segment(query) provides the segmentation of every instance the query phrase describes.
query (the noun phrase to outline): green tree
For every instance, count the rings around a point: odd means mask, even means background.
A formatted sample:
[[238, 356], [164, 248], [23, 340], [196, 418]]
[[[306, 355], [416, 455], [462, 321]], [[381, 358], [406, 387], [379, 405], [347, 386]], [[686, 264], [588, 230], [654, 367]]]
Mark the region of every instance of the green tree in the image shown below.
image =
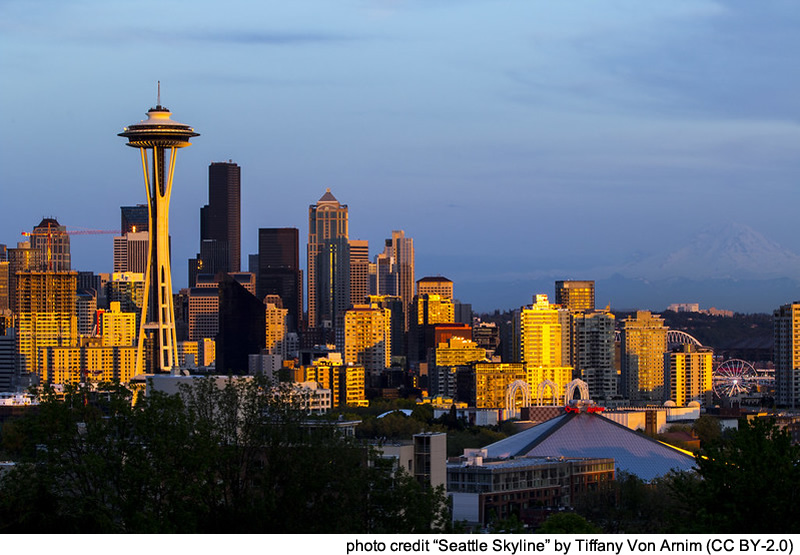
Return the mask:
[[800, 533], [800, 524], [793, 510], [800, 500], [800, 446], [793, 445], [788, 431], [777, 428], [774, 421], [758, 419], [751, 422], [741, 420], [739, 429], [717, 442], [706, 445], [696, 457], [697, 475], [683, 474], [676, 476], [673, 489], [687, 511], [693, 511], [691, 522], [696, 531], [707, 533]]
[[152, 394], [132, 405], [130, 392], [118, 387], [99, 392], [75, 388], [68, 390], [63, 401], [46, 391], [37, 414], [20, 422], [7, 448], [20, 463], [0, 479], [0, 532], [106, 532], [145, 533], [241, 532], [260, 533], [369, 532], [374, 530], [419, 531], [441, 520], [446, 511], [442, 490], [426, 490], [408, 478], [396, 477], [383, 466], [373, 450], [337, 432], [335, 426], [323, 420], [310, 427], [295, 391], [288, 384], [274, 384], [258, 379], [229, 379], [222, 388], [212, 379], [200, 379], [177, 395]]
[[692, 428], [704, 446], [719, 440], [722, 434], [722, 429], [719, 420], [713, 416], [705, 414], [699, 417], [694, 423]]
[[570, 512], [559, 512], [548, 517], [537, 530], [537, 533], [554, 534], [600, 533], [601, 529], [595, 525], [589, 522], [583, 517], [576, 513]]

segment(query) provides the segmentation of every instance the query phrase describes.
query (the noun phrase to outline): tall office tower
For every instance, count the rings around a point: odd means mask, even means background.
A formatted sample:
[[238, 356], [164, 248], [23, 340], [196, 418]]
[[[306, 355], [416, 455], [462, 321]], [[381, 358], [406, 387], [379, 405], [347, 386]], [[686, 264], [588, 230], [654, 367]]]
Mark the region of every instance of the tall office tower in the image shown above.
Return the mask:
[[278, 295], [281, 299], [283, 307], [288, 310], [287, 329], [291, 332], [296, 332], [301, 328], [303, 312], [302, 283], [302, 272], [299, 266], [299, 230], [295, 228], [259, 228], [258, 233], [258, 266], [256, 276], [256, 296], [262, 300], [269, 295]]
[[0, 329], [0, 392], [10, 392], [16, 384], [16, 379], [17, 375], [15, 362], [16, 348], [16, 331], [12, 326], [5, 329]]
[[19, 367], [22, 372], [38, 373], [41, 367], [41, 348], [46, 347], [71, 347], [76, 345], [78, 340], [76, 306], [76, 289], [77, 273], [73, 271], [61, 272], [24, 271], [17, 274], [18, 352]]
[[7, 245], [4, 244], [0, 244], [0, 262], [4, 262], [8, 260], [7, 249]]
[[77, 325], [78, 335], [87, 337], [93, 335], [97, 310], [97, 301], [96, 292], [83, 290], [76, 293], [76, 307]]
[[370, 386], [375, 386], [380, 376], [391, 364], [391, 310], [374, 306], [359, 304], [344, 312], [344, 341], [340, 348], [343, 352], [345, 363], [363, 366], [370, 379]]
[[149, 235], [147, 231], [138, 231], [136, 232], [128, 232], [121, 236], [115, 236], [113, 240], [113, 264], [114, 272], [132, 272], [145, 274], [147, 268], [148, 258]]
[[401, 298], [397, 296], [381, 295], [370, 295], [368, 298], [368, 304], [382, 309], [386, 309], [390, 310], [391, 318], [391, 356], [394, 361], [405, 367], [406, 365], [407, 347], [406, 334], [404, 330], [404, 317], [403, 302]]
[[800, 303], [796, 302], [784, 305], [773, 312], [774, 357], [775, 373], [776, 402], [779, 406], [797, 408], [800, 404], [800, 340], [797, 340], [797, 336], [800, 331]]
[[469, 303], [463, 303], [456, 299], [457, 300], [453, 300], [454, 312], [454, 321], [460, 323], [466, 324], [471, 326], [473, 322], [472, 317], [473, 314], [472, 309], [472, 305]]
[[589, 311], [595, 309], [595, 281], [564, 280], [555, 282], [555, 303], [572, 311]]
[[138, 204], [134, 206], [124, 206], [120, 207], [121, 213], [121, 218], [120, 235], [123, 236], [127, 233], [132, 232], [147, 232], [149, 228], [148, 206], [145, 204]]
[[10, 263], [6, 260], [0, 261], [0, 313], [11, 309], [10, 294]]
[[61, 226], [54, 218], [45, 218], [36, 226], [30, 234], [32, 248], [42, 252], [42, 256], [38, 270], [62, 272], [71, 270], [70, 240], [65, 226]]
[[488, 357], [501, 355], [498, 351], [501, 343], [500, 333], [500, 329], [495, 322], [476, 322], [472, 328], [473, 340], [482, 348], [486, 350]]
[[[341, 306], [343, 311], [348, 309], [350, 304], [349, 285], [349, 275], [339, 275], [343, 268], [349, 274], [349, 252], [345, 253], [345, 249], [349, 251], [348, 207], [340, 203], [327, 188], [325, 193], [316, 204], [309, 206], [309, 229], [307, 266], [308, 272], [307, 287], [308, 305], [308, 328], [322, 327], [324, 322], [331, 327], [336, 317], [335, 310]], [[325, 263], [325, 267], [320, 269], [320, 259]], [[321, 300], [320, 293], [327, 297]], [[338, 292], [339, 298], [333, 301]], [[344, 292], [346, 288], [346, 304]]]
[[466, 367], [475, 362], [483, 362], [486, 358], [486, 351], [469, 339], [455, 335], [442, 342], [437, 344], [436, 348], [430, 350], [428, 364], [428, 390], [431, 397], [441, 396], [456, 397], [456, 375], [458, 370]]
[[438, 295], [443, 299], [452, 300], [453, 298], [453, 282], [446, 278], [440, 276], [432, 277], [428, 276], [417, 280], [417, 288], [416, 295], [421, 296], [425, 294]]
[[[169, 236], [169, 205], [178, 148], [189, 146], [191, 138], [198, 136], [191, 127], [172, 120], [168, 109], [160, 105], [160, 85], [157, 106], [147, 112], [148, 119], [127, 127], [118, 135], [128, 139], [128, 146], [139, 149], [145, 181], [148, 192], [148, 230], [151, 255], [145, 276], [147, 294], [142, 312], [135, 374], [143, 373], [148, 366], [151, 371], [171, 371], [177, 364], [176, 335], [172, 289]], [[151, 335], [153, 358], [149, 365], [145, 365], [145, 335]], [[152, 150], [152, 156], [148, 157], [148, 150]]]
[[288, 310], [268, 301], [265, 305], [265, 346], [266, 354], [271, 355], [277, 355], [284, 359], [287, 357], [287, 322]]
[[384, 295], [399, 296], [398, 274], [395, 270], [395, 259], [392, 253], [392, 249], [391, 240], [387, 239], [385, 242], [384, 251], [375, 256], [375, 261], [370, 267], [371, 277], [370, 290], [370, 294], [375, 295]]
[[579, 378], [586, 382], [592, 399], [598, 401], [612, 397], [617, 394], [617, 376], [615, 366], [615, 316], [608, 311], [588, 311], [574, 314], [575, 341], [573, 353], [575, 362], [575, 369]]
[[409, 333], [409, 356], [410, 362], [426, 361], [428, 349], [436, 347], [436, 343], [432, 341], [431, 331], [436, 324], [449, 324], [454, 323], [454, 307], [451, 299], [435, 294], [424, 293], [414, 297], [411, 314], [411, 319]]
[[519, 313], [517, 328], [519, 332], [520, 362], [525, 365], [528, 385], [535, 389], [544, 381], [554, 382], [556, 390], [552, 392], [554, 403], [563, 400], [566, 386], [572, 379], [572, 368], [563, 359], [562, 343], [564, 338], [558, 305], [550, 304], [547, 295], [537, 294], [533, 304], [521, 309]]
[[188, 337], [190, 341], [200, 341], [204, 339], [215, 339], [220, 330], [220, 300], [221, 282], [229, 277], [240, 285], [251, 295], [255, 295], [255, 277], [252, 273], [238, 272], [229, 274], [221, 273], [214, 276], [205, 273], [198, 276], [196, 286], [189, 289], [187, 296], [187, 317]]
[[241, 194], [240, 190], [241, 168], [235, 163], [229, 161], [210, 163], [208, 187], [209, 204], [201, 208], [201, 251], [199, 257], [202, 261], [203, 273], [215, 274], [221, 271], [228, 272], [239, 272], [241, 268]]
[[621, 337], [621, 378], [622, 394], [633, 402], [639, 401], [664, 402], [664, 354], [667, 349], [667, 329], [662, 318], [653, 315], [648, 311], [637, 311], [636, 316], [627, 318], [623, 322]]
[[221, 374], [249, 374], [249, 355], [261, 353], [266, 344], [266, 315], [264, 303], [236, 279], [241, 273], [225, 274], [219, 284], [219, 331], [216, 341], [216, 369]]
[[17, 242], [17, 248], [8, 248], [9, 276], [9, 300], [12, 312], [18, 311], [16, 307], [17, 297], [16, 292], [17, 274], [22, 271], [28, 271], [40, 269], [43, 258], [43, 253], [37, 249], [32, 248], [30, 241]]
[[367, 240], [349, 240], [350, 258], [350, 297], [352, 305], [365, 303], [365, 299], [369, 294], [369, 272], [370, 264]]
[[687, 406], [690, 402], [695, 401], [706, 406], [710, 405], [712, 400], [712, 391], [713, 351], [708, 348], [696, 346], [692, 344], [683, 344], [664, 354], [665, 380], [665, 388], [668, 399], [673, 401], [679, 407]]

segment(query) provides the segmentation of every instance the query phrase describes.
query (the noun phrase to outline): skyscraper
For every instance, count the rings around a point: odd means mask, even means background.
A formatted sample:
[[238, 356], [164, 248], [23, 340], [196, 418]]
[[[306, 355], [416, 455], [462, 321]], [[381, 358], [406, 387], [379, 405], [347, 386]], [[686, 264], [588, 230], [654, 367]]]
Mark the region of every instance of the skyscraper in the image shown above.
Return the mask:
[[555, 303], [572, 311], [587, 311], [595, 309], [595, 281], [587, 281], [564, 280], [555, 282]]
[[797, 338], [800, 327], [800, 303], [791, 303], [780, 307], [773, 314], [775, 381], [776, 393], [776, 403], [780, 406], [795, 408], [800, 404], [800, 342]]
[[30, 235], [31, 239], [31, 247], [42, 252], [42, 256], [39, 270], [60, 272], [71, 270], [70, 239], [65, 226], [60, 225], [54, 218], [45, 218], [35, 227]]
[[350, 297], [352, 305], [365, 303], [365, 298], [369, 295], [370, 275], [369, 247], [367, 240], [349, 240], [350, 258]]
[[209, 167], [208, 195], [209, 203], [201, 209], [201, 247], [199, 257], [202, 261], [202, 273], [216, 274], [221, 271], [228, 272], [239, 272], [241, 267], [241, 194], [240, 189], [241, 169], [235, 162], [212, 162]]
[[299, 265], [299, 230], [295, 228], [259, 228], [258, 233], [258, 261], [256, 289], [257, 297], [263, 301], [267, 295], [279, 295], [283, 305], [288, 311], [287, 329], [291, 332], [299, 331], [302, 322], [303, 310], [302, 287], [302, 275]]
[[134, 206], [120, 206], [121, 217], [120, 235], [124, 236], [128, 232], [146, 232], [149, 228], [148, 208], [146, 204], [138, 204]]
[[632, 401], [649, 401], [662, 402], [664, 398], [664, 354], [667, 349], [666, 335], [668, 330], [662, 318], [653, 315], [648, 311], [637, 311], [636, 316], [627, 318], [623, 322], [621, 337], [621, 376], [622, 394]]
[[[177, 364], [176, 335], [172, 288], [168, 222], [170, 197], [178, 148], [189, 146], [191, 138], [198, 136], [191, 127], [171, 120], [170, 110], [160, 105], [160, 85], [157, 106], [147, 112], [148, 119], [127, 127], [118, 135], [128, 139], [127, 145], [139, 149], [148, 193], [148, 227], [151, 256], [145, 278], [147, 293], [143, 307], [137, 355], [136, 375], [144, 371], [145, 337], [147, 329], [153, 338], [154, 356], [150, 366], [152, 371], [171, 371]], [[148, 150], [153, 151], [148, 162]]]
[[[337, 309], [346, 310], [350, 305], [349, 260], [349, 248], [348, 207], [340, 203], [327, 188], [325, 193], [316, 204], [309, 206], [308, 266], [307, 292], [308, 298], [308, 328], [320, 327], [326, 322], [331, 327], [335, 321]], [[322, 268], [319, 261], [323, 262]]]
[[680, 407], [687, 406], [692, 400], [704, 405], [710, 405], [712, 398], [712, 366], [713, 352], [710, 348], [698, 347], [693, 344], [684, 344], [664, 354], [665, 380], [665, 389], [666, 397]]

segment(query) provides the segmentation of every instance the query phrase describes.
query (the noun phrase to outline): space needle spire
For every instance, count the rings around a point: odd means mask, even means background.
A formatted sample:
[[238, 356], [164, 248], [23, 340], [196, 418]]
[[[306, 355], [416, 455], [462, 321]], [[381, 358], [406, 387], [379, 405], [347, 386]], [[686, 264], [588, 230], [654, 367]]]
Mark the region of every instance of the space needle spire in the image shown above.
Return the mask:
[[127, 145], [140, 150], [144, 178], [148, 199], [149, 233], [148, 262], [145, 278], [145, 293], [140, 322], [136, 368], [136, 374], [144, 373], [145, 338], [152, 342], [152, 371], [170, 372], [177, 367], [177, 348], [172, 288], [169, 241], [169, 205], [172, 188], [177, 149], [191, 145], [190, 139], [199, 135], [189, 126], [172, 120], [170, 111], [161, 105], [159, 80], [157, 106], [147, 111], [147, 119], [127, 127], [117, 135], [128, 139]]

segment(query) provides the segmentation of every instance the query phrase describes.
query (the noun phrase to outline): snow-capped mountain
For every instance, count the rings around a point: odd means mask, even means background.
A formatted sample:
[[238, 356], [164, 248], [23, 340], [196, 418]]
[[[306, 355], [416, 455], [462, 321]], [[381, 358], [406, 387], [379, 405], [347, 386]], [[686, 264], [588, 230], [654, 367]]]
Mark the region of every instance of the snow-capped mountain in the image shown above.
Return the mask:
[[701, 231], [685, 246], [668, 254], [649, 256], [626, 265], [618, 270], [620, 274], [633, 278], [662, 279], [681, 277], [697, 280], [704, 279], [747, 279], [800, 278], [800, 256], [769, 240], [748, 226], [733, 222]]

